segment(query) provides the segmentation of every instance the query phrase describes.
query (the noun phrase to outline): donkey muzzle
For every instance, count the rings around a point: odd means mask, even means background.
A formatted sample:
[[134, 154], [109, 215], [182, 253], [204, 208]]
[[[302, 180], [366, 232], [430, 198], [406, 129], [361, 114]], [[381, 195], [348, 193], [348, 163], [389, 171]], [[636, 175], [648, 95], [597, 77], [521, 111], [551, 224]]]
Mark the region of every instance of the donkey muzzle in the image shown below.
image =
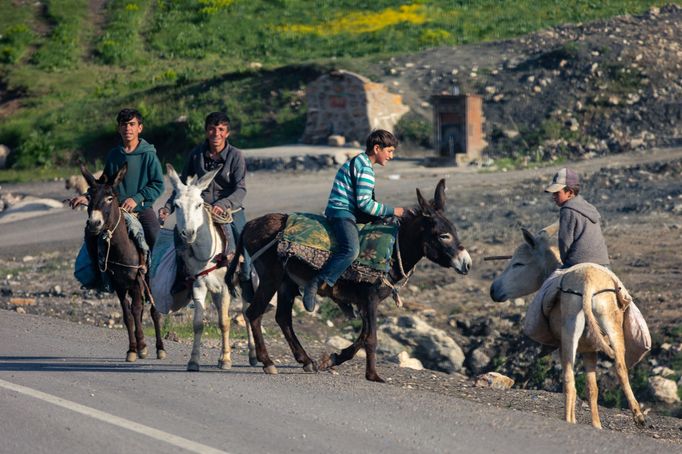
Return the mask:
[[470, 255], [466, 249], [461, 249], [458, 253], [452, 260], [452, 267], [459, 273], [465, 275], [469, 272], [472, 266], [472, 261]]
[[97, 234], [103, 229], [104, 225], [104, 221], [102, 215], [100, 211], [93, 211], [89, 218], [87, 219], [86, 224], [86, 229], [91, 233]]

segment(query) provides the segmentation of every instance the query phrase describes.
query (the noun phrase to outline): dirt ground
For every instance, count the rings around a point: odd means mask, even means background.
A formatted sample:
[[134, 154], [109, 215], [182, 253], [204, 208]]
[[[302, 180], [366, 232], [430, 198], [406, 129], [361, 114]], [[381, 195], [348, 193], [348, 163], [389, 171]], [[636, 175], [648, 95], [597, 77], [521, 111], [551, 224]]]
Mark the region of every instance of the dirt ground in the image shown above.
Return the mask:
[[[452, 395], [481, 404], [514, 409], [562, 419], [563, 411], [559, 364], [521, 333], [522, 318], [530, 298], [495, 304], [488, 296], [490, 282], [505, 266], [504, 261], [483, 261], [484, 256], [509, 254], [521, 240], [520, 226], [536, 231], [556, 220], [559, 211], [541, 189], [554, 168], [495, 173], [478, 169], [427, 169], [414, 162], [395, 162], [391, 172], [379, 173], [379, 185], [389, 201], [412, 200], [415, 187], [433, 187], [440, 176], [448, 181], [448, 214], [475, 262], [471, 273], [465, 277], [422, 260], [402, 295], [406, 307], [398, 310], [389, 300], [381, 306], [380, 318], [407, 313], [417, 314], [433, 326], [444, 330], [468, 353], [481, 346], [493, 360], [481, 369], [467, 364], [466, 374], [447, 374], [439, 371], [400, 369], [389, 355], [380, 356], [379, 371], [390, 385]], [[645, 428], [636, 427], [627, 409], [617, 408], [619, 393], [607, 362], [603, 357], [598, 370], [602, 400], [601, 416], [604, 429], [642, 434], [682, 445], [682, 424], [679, 405], [666, 405], [654, 400], [645, 383], [660, 365], [673, 369], [675, 381], [682, 375], [682, 332], [679, 322], [682, 311], [677, 297], [682, 293], [680, 252], [682, 245], [682, 149], [670, 149], [653, 152], [638, 152], [572, 163], [583, 176], [583, 195], [601, 211], [613, 269], [628, 287], [649, 324], [654, 340], [654, 349], [630, 375], [636, 393], [648, 416]], [[113, 297], [79, 289], [72, 275], [74, 248], [54, 244], [33, 255], [3, 253], [0, 257], [0, 308], [46, 315], [113, 329], [122, 327], [119, 304]], [[327, 302], [311, 317], [299, 307], [295, 316], [295, 328], [314, 358], [334, 349], [324, 344], [330, 336], [354, 337], [353, 325]], [[295, 364], [274, 321], [274, 314], [267, 314], [265, 326], [272, 357], [280, 364]], [[475, 374], [492, 369], [514, 378], [516, 385], [509, 391], [474, 387]], [[348, 374], [364, 380], [364, 360], [356, 357], [331, 373]], [[235, 323], [233, 334], [236, 362], [247, 361], [242, 328]], [[258, 171], [249, 181], [258, 195], [261, 185], [270, 185], [273, 175]], [[217, 341], [205, 338], [205, 363], [212, 364], [217, 354]], [[189, 308], [170, 317], [170, 332], [192, 317]], [[301, 180], [301, 174], [277, 174], [277, 180], [284, 188]], [[578, 423], [589, 424], [589, 412], [584, 401], [579, 401]], [[326, 182], [332, 173], [322, 172], [304, 177], [313, 184]], [[50, 194], [52, 186], [37, 187], [33, 193]], [[15, 188], [31, 193], [29, 185]], [[125, 333], [121, 330], [122, 358]], [[390, 178], [399, 171], [401, 179]], [[215, 311], [209, 311], [209, 317], [215, 319]]]

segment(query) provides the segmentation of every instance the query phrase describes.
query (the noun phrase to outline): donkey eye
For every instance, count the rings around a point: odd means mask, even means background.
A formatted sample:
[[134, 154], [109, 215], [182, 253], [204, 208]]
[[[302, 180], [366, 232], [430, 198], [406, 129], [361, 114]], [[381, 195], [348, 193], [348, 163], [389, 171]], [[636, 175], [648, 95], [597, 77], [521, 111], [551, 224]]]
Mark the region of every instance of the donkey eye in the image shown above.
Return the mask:
[[199, 203], [195, 205], [196, 210], [197, 209], [200, 209], [202, 205], [203, 204]]
[[108, 196], [105, 198], [105, 202], [107, 203], [111, 203], [113, 200], [113, 196]]
[[524, 264], [519, 262], [512, 264], [512, 268], [515, 268], [519, 267], [524, 266]]
[[439, 235], [439, 240], [444, 243], [450, 243], [454, 240], [453, 239], [452, 235], [448, 233], [444, 233]]

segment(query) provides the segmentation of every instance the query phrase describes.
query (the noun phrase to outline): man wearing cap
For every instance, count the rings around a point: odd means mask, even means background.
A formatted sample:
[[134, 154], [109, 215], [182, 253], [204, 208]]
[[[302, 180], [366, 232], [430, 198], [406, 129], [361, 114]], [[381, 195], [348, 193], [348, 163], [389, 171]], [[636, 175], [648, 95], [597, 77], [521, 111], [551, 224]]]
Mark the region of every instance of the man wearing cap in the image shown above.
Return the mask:
[[567, 268], [580, 263], [594, 263], [608, 267], [610, 263], [606, 244], [600, 225], [601, 217], [596, 208], [579, 195], [580, 184], [578, 174], [570, 168], [562, 168], [554, 176], [550, 185], [545, 188], [545, 192], [551, 193], [554, 201], [560, 210], [558, 241], [561, 260], [563, 264], [562, 268]]

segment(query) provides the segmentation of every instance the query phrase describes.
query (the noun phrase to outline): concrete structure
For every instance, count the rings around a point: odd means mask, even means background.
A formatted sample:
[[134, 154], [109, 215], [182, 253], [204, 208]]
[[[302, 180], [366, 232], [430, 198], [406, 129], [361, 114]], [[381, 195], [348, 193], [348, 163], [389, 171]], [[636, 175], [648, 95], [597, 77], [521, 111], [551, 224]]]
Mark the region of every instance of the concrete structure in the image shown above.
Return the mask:
[[306, 91], [307, 115], [306, 127], [302, 139], [303, 143], [312, 144], [328, 143], [328, 136], [337, 135], [345, 137], [345, 142], [359, 141], [363, 145], [369, 132], [373, 129], [385, 129], [393, 132], [395, 124], [410, 109], [402, 103], [402, 97], [388, 92], [384, 85], [372, 82], [363, 76], [347, 71], [340, 70], [326, 74], [309, 84]]
[[434, 142], [435, 149], [440, 156], [454, 159], [457, 166], [481, 158], [481, 152], [487, 144], [483, 137], [482, 127], [484, 120], [482, 109], [482, 97], [475, 95], [433, 95], [431, 101], [433, 106]]

